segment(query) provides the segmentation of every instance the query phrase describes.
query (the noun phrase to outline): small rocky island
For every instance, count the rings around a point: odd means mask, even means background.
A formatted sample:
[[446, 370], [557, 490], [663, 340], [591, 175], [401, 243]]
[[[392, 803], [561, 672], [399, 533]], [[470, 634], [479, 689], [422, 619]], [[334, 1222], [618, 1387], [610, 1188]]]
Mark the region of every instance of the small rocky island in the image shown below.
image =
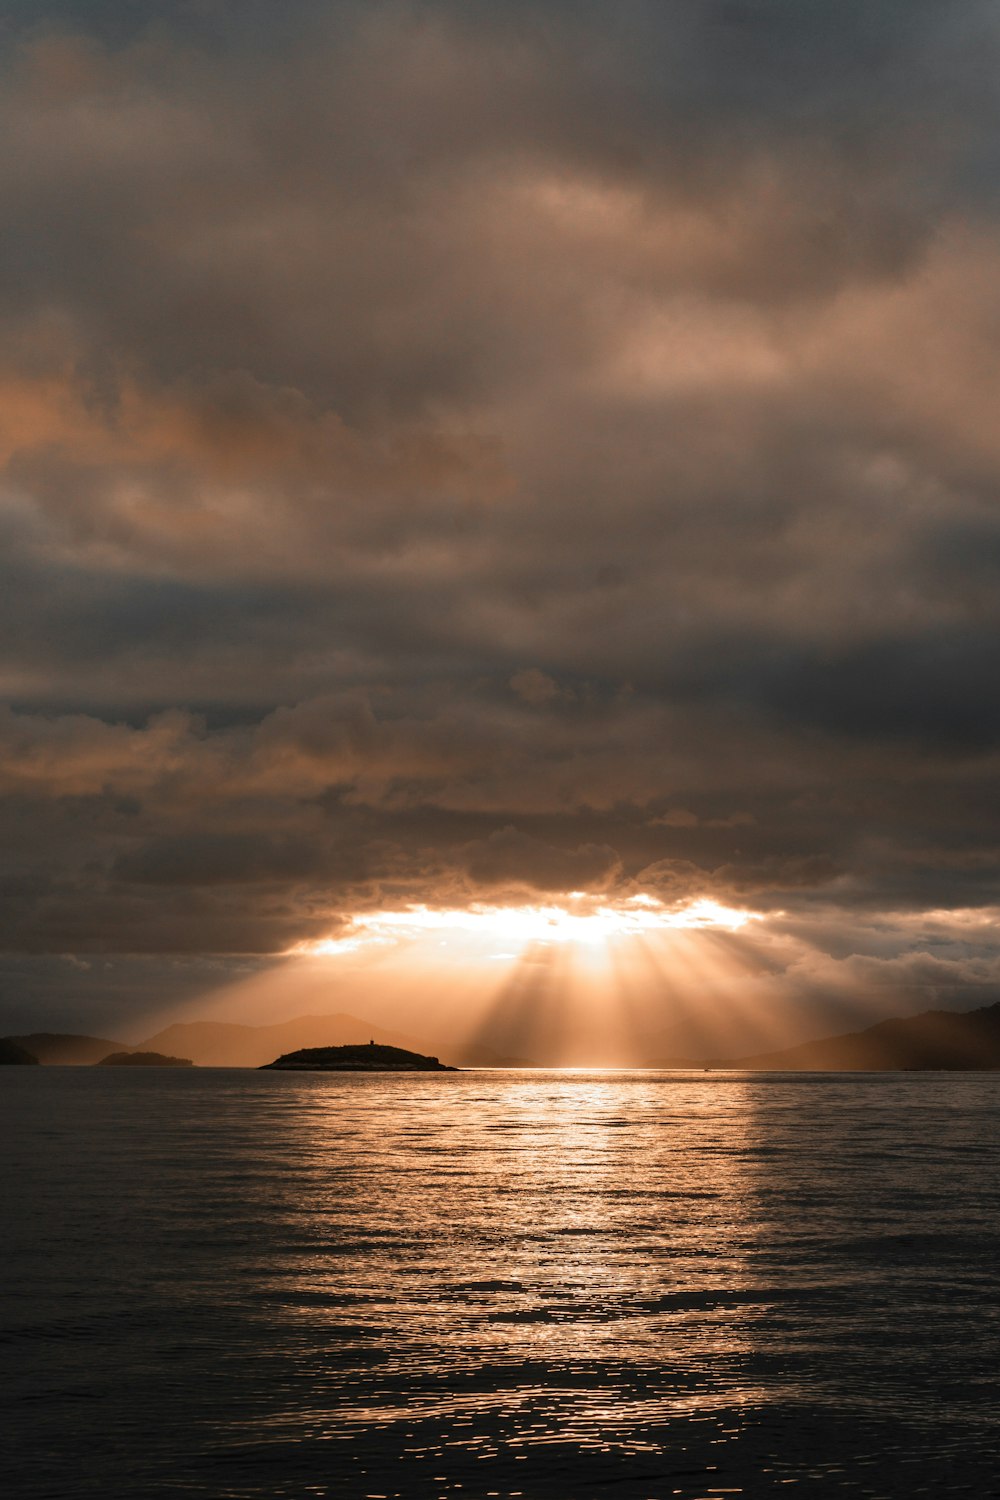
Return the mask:
[[110, 1054], [99, 1061], [95, 1066], [156, 1066], [189, 1067], [195, 1066], [191, 1059], [176, 1057], [154, 1052], [140, 1052], [121, 1052]]
[[426, 1056], [400, 1048], [371, 1042], [367, 1045], [347, 1045], [301, 1049], [281, 1056], [273, 1062], [263, 1065], [263, 1069], [293, 1071], [382, 1072], [451, 1072], [459, 1070], [443, 1064], [435, 1057]]

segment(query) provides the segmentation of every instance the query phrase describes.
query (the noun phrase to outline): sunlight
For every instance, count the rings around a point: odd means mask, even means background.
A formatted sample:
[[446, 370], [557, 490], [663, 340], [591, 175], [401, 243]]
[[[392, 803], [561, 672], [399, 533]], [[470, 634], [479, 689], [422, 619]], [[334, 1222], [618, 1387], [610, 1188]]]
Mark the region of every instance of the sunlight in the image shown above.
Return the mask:
[[593, 947], [617, 938], [640, 936], [661, 930], [719, 928], [735, 933], [760, 915], [703, 898], [680, 906], [667, 907], [649, 894], [637, 894], [613, 905], [575, 891], [555, 901], [541, 905], [501, 906], [478, 903], [465, 908], [436, 909], [421, 905], [399, 910], [356, 915], [343, 936], [298, 944], [289, 952], [296, 956], [338, 955], [376, 944], [389, 944], [424, 934], [437, 933], [446, 944], [450, 935], [477, 938], [485, 945], [503, 945], [506, 957], [530, 944], [570, 944]]

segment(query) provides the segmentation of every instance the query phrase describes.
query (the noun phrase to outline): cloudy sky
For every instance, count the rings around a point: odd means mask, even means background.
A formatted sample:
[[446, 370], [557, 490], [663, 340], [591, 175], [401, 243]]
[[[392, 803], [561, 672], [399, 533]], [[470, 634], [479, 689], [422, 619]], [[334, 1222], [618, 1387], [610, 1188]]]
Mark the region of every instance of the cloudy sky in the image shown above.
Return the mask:
[[[583, 913], [712, 910], [753, 914], [739, 932], [705, 921], [697, 940], [730, 958], [724, 979], [733, 1007], [779, 1018], [792, 1040], [841, 1017], [987, 1004], [999, 998], [997, 772], [1000, 543], [1000, 17], [988, 0], [378, 0], [8, 0], [3, 8], [0, 287], [0, 611], [3, 639], [0, 727], [0, 1025], [141, 1033], [146, 1016], [252, 976], [288, 972], [287, 951], [349, 939], [328, 1009], [349, 1009], [362, 935], [381, 913], [581, 905]], [[644, 1028], [674, 1035], [668, 953], [646, 984]], [[532, 944], [524, 971], [554, 967]], [[526, 980], [506, 972], [494, 1004]]]

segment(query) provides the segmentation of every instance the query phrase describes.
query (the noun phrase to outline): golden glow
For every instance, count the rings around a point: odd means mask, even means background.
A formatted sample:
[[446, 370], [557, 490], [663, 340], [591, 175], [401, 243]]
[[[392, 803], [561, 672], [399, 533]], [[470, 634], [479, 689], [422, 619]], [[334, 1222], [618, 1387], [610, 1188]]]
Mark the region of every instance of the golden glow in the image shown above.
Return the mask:
[[654, 897], [641, 893], [613, 905], [575, 891], [545, 905], [501, 906], [477, 903], [466, 908], [437, 909], [419, 905], [396, 911], [384, 911], [355, 915], [344, 935], [300, 944], [290, 951], [297, 955], [315, 956], [340, 954], [373, 944], [388, 944], [436, 932], [446, 944], [449, 935], [475, 938], [484, 943], [520, 950], [530, 944], [600, 945], [617, 938], [634, 937], [671, 929], [721, 928], [734, 933], [759, 916], [703, 898], [680, 906], [666, 907]]

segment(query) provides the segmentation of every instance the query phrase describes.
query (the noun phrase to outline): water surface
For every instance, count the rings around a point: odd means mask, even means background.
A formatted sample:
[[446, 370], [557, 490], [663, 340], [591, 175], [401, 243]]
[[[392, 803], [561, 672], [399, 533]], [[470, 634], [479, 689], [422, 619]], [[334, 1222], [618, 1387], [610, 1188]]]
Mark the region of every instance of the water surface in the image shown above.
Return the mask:
[[569, 1500], [577, 1496], [943, 1496], [1000, 1494], [996, 1414], [1000, 1406], [1000, 1075], [471, 1074], [361, 1077], [213, 1070], [4, 1069], [0, 1079], [4, 1220], [3, 1341], [0, 1353], [6, 1492], [21, 1500], [127, 1497], [517, 1496]]

